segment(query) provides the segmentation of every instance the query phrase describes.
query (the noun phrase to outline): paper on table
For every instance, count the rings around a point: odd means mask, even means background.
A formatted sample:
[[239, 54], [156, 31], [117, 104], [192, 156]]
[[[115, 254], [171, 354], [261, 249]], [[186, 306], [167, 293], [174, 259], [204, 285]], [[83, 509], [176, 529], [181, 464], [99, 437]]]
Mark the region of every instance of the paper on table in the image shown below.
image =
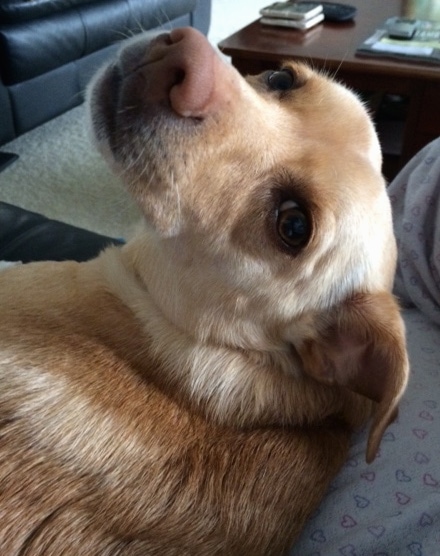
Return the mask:
[[377, 42], [371, 45], [371, 50], [391, 53], [396, 54], [400, 54], [408, 56], [428, 56], [432, 55], [434, 49], [429, 47], [421, 47], [405, 45], [406, 46], [401, 46], [393, 44], [389, 44], [381, 42]]
[[387, 27], [377, 29], [375, 33], [364, 41], [356, 51], [356, 55], [385, 57], [409, 61], [427, 63], [438, 65], [440, 64], [440, 23], [425, 21], [419, 21], [419, 27], [413, 39], [409, 40], [399, 40], [388, 37]]

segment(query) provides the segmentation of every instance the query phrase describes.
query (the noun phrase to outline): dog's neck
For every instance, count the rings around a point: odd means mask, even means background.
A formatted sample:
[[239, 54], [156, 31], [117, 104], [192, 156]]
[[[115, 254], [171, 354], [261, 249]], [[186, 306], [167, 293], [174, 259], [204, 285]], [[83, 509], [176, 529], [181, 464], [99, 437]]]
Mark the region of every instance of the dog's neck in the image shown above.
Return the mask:
[[[221, 425], [248, 427], [272, 426], [291, 426], [320, 423], [330, 416], [339, 415], [353, 427], [357, 427], [368, 418], [371, 408], [369, 404], [353, 404], [353, 394], [323, 385], [302, 374], [293, 347], [281, 344], [275, 349], [261, 349], [245, 349], [241, 347], [218, 344], [208, 341], [202, 342], [177, 326], [163, 312], [149, 291], [147, 283], [129, 245], [121, 251], [107, 251], [102, 258], [109, 271], [106, 275], [112, 275], [112, 289], [142, 324], [145, 334], [145, 341], [158, 365], [154, 368], [150, 367], [144, 371], [158, 386], [178, 396], [189, 407]], [[155, 265], [154, 259], [150, 258], [149, 265]], [[355, 415], [351, 407], [358, 407]]]

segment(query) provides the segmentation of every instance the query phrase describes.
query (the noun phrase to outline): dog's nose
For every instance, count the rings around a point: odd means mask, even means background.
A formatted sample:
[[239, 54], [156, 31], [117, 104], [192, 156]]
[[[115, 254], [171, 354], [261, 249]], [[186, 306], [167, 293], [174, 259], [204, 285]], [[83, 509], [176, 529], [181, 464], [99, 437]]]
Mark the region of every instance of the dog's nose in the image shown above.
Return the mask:
[[190, 28], [179, 28], [171, 31], [166, 41], [166, 45], [162, 44], [152, 45], [149, 58], [154, 62], [145, 70], [152, 73], [148, 76], [150, 82], [167, 84], [170, 104], [174, 111], [183, 117], [205, 117], [211, 112], [217, 110], [230, 96], [230, 92], [233, 79], [231, 79], [232, 68], [228, 68], [205, 37], [197, 30]]

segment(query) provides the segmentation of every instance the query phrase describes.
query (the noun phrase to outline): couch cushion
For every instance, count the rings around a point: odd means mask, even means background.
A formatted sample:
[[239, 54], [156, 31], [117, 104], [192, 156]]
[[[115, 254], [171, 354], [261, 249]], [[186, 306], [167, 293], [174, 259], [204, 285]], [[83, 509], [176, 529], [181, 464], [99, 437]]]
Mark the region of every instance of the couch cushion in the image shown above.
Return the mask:
[[0, 23], [7, 22], [12, 22], [30, 20], [68, 9], [74, 6], [85, 4], [94, 0], [36, 0], [32, 1], [26, 0], [0, 0]]
[[[85, 90], [91, 77], [104, 62], [115, 54], [115, 44], [82, 58], [71, 62], [32, 79], [9, 87], [10, 99], [15, 116], [14, 124], [16, 134], [20, 135], [69, 109], [74, 107], [83, 102]], [[1, 131], [2, 116], [0, 112], [0, 133]], [[48, 90], [51, 94], [47, 95]]]
[[[96, 0], [0, 0], [0, 24], [23, 21], [27, 21], [47, 16], [58, 12], [62, 12], [79, 6], [96, 3]], [[139, 10], [143, 11], [146, 5], [149, 5], [149, 9], [160, 7], [162, 13], [166, 13], [170, 20], [174, 18], [194, 10], [198, 0], [182, 0], [170, 2], [160, 2], [149, 0], [127, 0], [130, 9]]]
[[104, 0], [89, 2], [82, 0], [66, 0], [65, 3], [82, 2], [65, 10], [52, 13], [46, 17], [7, 24], [0, 24], [0, 58], [2, 62], [1, 78], [5, 85], [13, 85], [35, 77], [115, 43], [142, 30], [156, 27], [194, 10], [198, 0], [164, 0], [160, 2], [153, 0]]

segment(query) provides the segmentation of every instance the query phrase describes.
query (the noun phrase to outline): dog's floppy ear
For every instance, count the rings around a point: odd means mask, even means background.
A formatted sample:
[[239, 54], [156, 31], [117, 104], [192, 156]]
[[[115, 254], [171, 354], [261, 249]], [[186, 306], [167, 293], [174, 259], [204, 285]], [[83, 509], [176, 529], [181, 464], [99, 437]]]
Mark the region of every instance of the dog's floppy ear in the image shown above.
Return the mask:
[[369, 294], [358, 294], [330, 311], [321, 322], [322, 328], [315, 338], [306, 340], [298, 350], [303, 362], [305, 372], [319, 381], [329, 384], [339, 384], [378, 403], [373, 419], [369, 436], [366, 458], [369, 464], [375, 458], [384, 431], [397, 414], [397, 405], [405, 389], [408, 379], [409, 367], [406, 348], [404, 325], [396, 302], [389, 292]]

